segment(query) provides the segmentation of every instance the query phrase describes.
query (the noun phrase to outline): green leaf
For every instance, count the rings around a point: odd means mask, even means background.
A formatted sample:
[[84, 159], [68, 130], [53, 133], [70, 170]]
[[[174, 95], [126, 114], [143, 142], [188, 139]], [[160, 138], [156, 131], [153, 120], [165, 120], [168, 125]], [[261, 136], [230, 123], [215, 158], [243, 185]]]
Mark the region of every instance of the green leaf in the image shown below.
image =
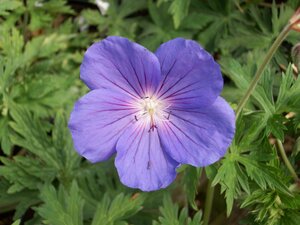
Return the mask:
[[282, 141], [284, 141], [284, 131], [288, 129], [286, 127], [283, 123], [287, 121], [287, 119], [281, 115], [275, 114], [273, 116], [269, 118], [267, 122], [266, 133], [267, 136], [271, 133], [278, 139]]
[[194, 32], [196, 31], [185, 29], [181, 29], [175, 30], [172, 19], [166, 12], [169, 8], [169, 3], [162, 3], [159, 7], [155, 4], [154, 4], [152, 0], [148, 0], [148, 8], [151, 19], [154, 22], [148, 21], [142, 21], [141, 24], [144, 28], [140, 36], [140, 40], [141, 44], [153, 51], [158, 48], [161, 43], [180, 36], [181, 37], [191, 39]]
[[285, 185], [283, 176], [279, 169], [269, 165], [264, 164], [266, 163], [261, 163], [256, 160], [251, 159], [251, 157], [245, 157], [239, 156], [237, 160], [244, 166], [245, 166], [246, 171], [248, 176], [260, 186], [263, 190], [267, 188], [268, 185], [271, 189], [275, 189], [287, 195], [291, 194], [287, 186]]
[[292, 225], [297, 224], [296, 219], [299, 219], [299, 212], [300, 206], [299, 195], [295, 195], [293, 196], [289, 195], [285, 195], [281, 193], [277, 193], [276, 191], [272, 190], [256, 190], [250, 195], [246, 197], [241, 206], [243, 208], [248, 207], [252, 209], [252, 213], [256, 215], [256, 220], [263, 224], [270, 225]]
[[188, 212], [186, 208], [183, 208], [179, 213], [179, 208], [177, 204], [173, 204], [171, 199], [169, 195], [165, 195], [163, 202], [163, 207], [160, 207], [160, 211], [162, 215], [162, 216], [158, 218], [158, 221], [153, 221], [153, 225], [180, 225], [184, 224], [189, 225], [202, 225], [202, 213], [203, 212], [199, 211], [194, 215], [193, 219], [189, 217], [188, 216]]
[[19, 203], [18, 204], [15, 209], [16, 209], [14, 215], [13, 219], [22, 218], [25, 214], [29, 208], [35, 205], [40, 204], [41, 200], [38, 197], [39, 192], [37, 191], [32, 192], [25, 191], [17, 193], [17, 194], [21, 196], [22, 196]]
[[60, 13], [69, 14], [73, 14], [74, 12], [70, 6], [68, 5], [66, 0], [46, 1], [41, 2], [38, 6], [35, 0], [29, 0], [27, 4], [30, 14], [30, 19], [29, 28], [34, 31], [35, 30], [45, 27], [50, 27], [52, 22], [59, 12]]
[[9, 30], [2, 28], [0, 28], [1, 33], [0, 40], [0, 49], [2, 49], [3, 54], [7, 56], [8, 58], [12, 58], [16, 60], [17, 56], [18, 58], [22, 52], [22, 49], [24, 45], [24, 39], [22, 35], [21, 36], [20, 31], [13, 27], [13, 28]]
[[1, 148], [6, 155], [10, 155], [11, 151], [12, 145], [9, 135], [9, 129], [10, 129], [8, 125], [8, 118], [6, 117], [2, 117], [4, 118], [0, 118], [0, 138]]
[[[44, 178], [51, 180], [56, 177], [66, 185], [69, 183], [78, 172], [77, 170], [80, 165], [80, 158], [74, 149], [71, 137], [67, 127], [67, 123], [63, 114], [58, 112], [55, 119], [54, 126], [44, 121], [41, 121], [26, 109], [15, 105], [11, 111], [11, 115], [14, 121], [10, 122], [10, 125], [15, 132], [11, 137], [11, 139], [15, 144], [24, 148], [36, 156], [38, 160], [32, 163], [32, 167], [28, 167], [28, 169], [36, 170], [40, 171], [41, 163], [45, 169], [41, 171], [48, 171], [48, 175], [51, 175], [51, 177], [44, 175]], [[33, 160], [33, 158], [20, 159], [20, 166], [23, 166], [22, 162], [30, 164], [29, 160]], [[48, 133], [49, 127], [52, 128], [52, 137]], [[39, 172], [35, 172], [32, 174], [40, 174]]]
[[179, 27], [181, 22], [185, 17], [188, 13], [189, 7], [191, 1], [189, 0], [173, 0], [173, 1], [170, 6], [169, 11], [173, 16], [174, 25], [176, 29]]
[[[220, 61], [220, 63], [223, 71], [226, 75], [230, 77], [235, 84], [243, 95], [249, 86], [253, 75], [256, 72], [252, 68], [246, 65], [242, 66], [237, 60], [230, 58], [225, 58]], [[263, 77], [267, 77], [261, 83], [261, 85], [258, 85], [252, 94], [252, 98], [254, 99], [253, 103], [255, 103], [261, 107], [266, 113], [270, 114], [275, 111], [275, 107], [273, 103], [273, 99], [270, 99], [269, 93], [265, 90], [264, 86], [269, 85], [268, 89], [270, 89], [272, 82], [271, 77], [270, 70], [265, 70]], [[249, 57], [254, 57], [254, 55], [249, 54]]]
[[276, 103], [276, 110], [278, 113], [295, 111], [298, 112], [300, 111], [300, 103], [299, 105], [300, 99], [300, 80], [299, 76], [296, 78], [294, 78], [293, 70], [291, 65], [289, 65], [285, 73], [282, 74], [282, 79], [280, 83], [280, 86], [278, 95]]
[[[245, 8], [245, 12], [247, 20], [244, 24], [237, 29], [231, 29], [231, 35], [225, 38], [222, 44], [228, 48], [232, 51], [238, 51], [242, 49], [259, 49], [263, 50], [269, 48], [272, 43], [279, 34], [283, 28], [287, 23], [293, 12], [292, 8], [285, 4], [277, 5], [274, 2], [271, 7], [260, 8], [253, 4], [249, 4], [249, 6]], [[283, 52], [284, 47], [280, 47], [280, 50], [275, 53], [275, 58], [278, 64], [287, 64], [285, 49]], [[289, 37], [287, 41], [295, 44], [293, 38]]]
[[144, 196], [139, 194], [136, 196], [126, 196], [122, 193], [118, 195], [111, 201], [107, 194], [105, 195], [101, 201], [97, 206], [97, 207], [92, 223], [92, 225], [105, 225], [122, 224], [126, 224], [125, 219], [131, 216], [132, 216], [142, 209], [142, 204], [144, 201]]
[[232, 210], [234, 200], [237, 196], [238, 188], [238, 181], [237, 176], [238, 176], [236, 167], [236, 163], [232, 157], [234, 156], [227, 156], [222, 162], [222, 164], [219, 169], [212, 183], [213, 187], [214, 186], [218, 183], [222, 184], [221, 185], [221, 193], [225, 192], [226, 203], [227, 207], [227, 216], [229, 216]]
[[207, 22], [204, 29], [199, 32], [198, 38], [197, 38], [199, 42], [205, 46], [207, 50], [214, 51], [218, 49], [218, 48], [222, 48], [227, 47], [223, 43], [223, 38], [228, 37], [232, 30], [238, 29], [249, 22], [243, 17], [241, 12], [236, 8], [235, 1], [229, 0], [225, 0], [223, 1], [210, 1], [206, 2], [204, 1], [200, 1], [196, 4], [192, 5], [197, 9], [197, 13], [199, 14], [199, 18], [202, 17], [200, 24], [202, 20]]
[[74, 181], [69, 192], [62, 187], [60, 187], [59, 191], [55, 190], [54, 186], [46, 185], [43, 189], [40, 196], [44, 203], [41, 207], [35, 207], [35, 209], [38, 213], [40, 215], [45, 219], [47, 223], [54, 225], [83, 225], [83, 211], [84, 201], [80, 195], [78, 186]]
[[102, 16], [101, 15], [99, 10], [84, 9], [81, 13], [81, 14], [85, 20], [86, 20], [89, 25], [101, 25], [99, 24], [105, 25], [105, 18]]
[[262, 112], [254, 112], [247, 115], [244, 115], [243, 118], [239, 119], [237, 122], [236, 130], [236, 134], [234, 139], [233, 141], [236, 148], [238, 152], [246, 152], [250, 151], [253, 147], [256, 148], [260, 145], [264, 137], [266, 124], [269, 117], [266, 113]]
[[55, 151], [53, 147], [48, 136], [47, 131], [45, 128], [46, 123], [44, 124], [37, 118], [33, 116], [31, 112], [24, 107], [14, 106], [10, 112], [12, 117], [14, 121], [10, 122], [10, 125], [16, 133], [11, 136], [11, 140], [17, 145], [21, 146], [38, 156], [48, 164], [55, 168], [59, 168], [59, 166], [55, 156]]
[[197, 168], [192, 166], [188, 166], [185, 170], [184, 173], [183, 182], [188, 201], [194, 210], [198, 210], [198, 208], [195, 201], [195, 198], [197, 194], [199, 181], [202, 173], [202, 168]]
[[19, 219], [15, 221], [12, 225], [20, 225], [21, 221], [20, 219]]
[[132, 0], [126, 0], [122, 2], [118, 7], [119, 15], [121, 18], [125, 18], [130, 15], [141, 10], [145, 9], [147, 5], [147, 1], [145, 0], [138, 0], [140, 1]]
[[[33, 190], [37, 189], [45, 183], [51, 182], [55, 176], [55, 169], [51, 167], [43, 165], [40, 161], [29, 157], [19, 156], [15, 156], [13, 160], [4, 157], [0, 157], [1, 162], [5, 165], [0, 166], [1, 175], [11, 182], [12, 184], [8, 192], [13, 193], [18, 192], [26, 188]], [[44, 169], [40, 170], [41, 167], [44, 167]]]
[[217, 168], [216, 164], [213, 164], [205, 167], [205, 172], [208, 179], [213, 180], [217, 173], [218, 166]]
[[10, 14], [9, 10], [10, 11], [12, 11], [23, 5], [21, 1], [19, 0], [0, 0], [0, 16], [6, 16]]

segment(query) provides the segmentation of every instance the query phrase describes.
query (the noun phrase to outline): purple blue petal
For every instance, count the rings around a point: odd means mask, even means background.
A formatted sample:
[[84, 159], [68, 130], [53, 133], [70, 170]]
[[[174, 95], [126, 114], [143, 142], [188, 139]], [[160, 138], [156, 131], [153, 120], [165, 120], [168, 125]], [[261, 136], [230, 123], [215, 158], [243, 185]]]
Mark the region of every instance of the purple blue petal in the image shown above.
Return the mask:
[[81, 78], [90, 89], [109, 89], [112, 91], [129, 94], [137, 99], [149, 94], [148, 92], [155, 90], [161, 78], [160, 65], [156, 56], [141, 45], [134, 43], [125, 38], [112, 36], [94, 44], [86, 51], [80, 70]]
[[163, 99], [167, 99], [172, 106], [183, 108], [192, 108], [205, 107], [211, 105], [219, 95], [223, 87], [223, 81], [219, 65], [214, 60], [212, 56], [202, 48], [199, 44], [194, 41], [177, 38], [161, 45], [155, 53], [159, 60], [161, 65], [162, 76], [162, 80], [157, 90], [157, 97]]
[[179, 109], [172, 111], [169, 120], [165, 122], [158, 130], [163, 148], [174, 160], [183, 164], [188, 164], [199, 167], [210, 165], [218, 160], [225, 155], [227, 149], [231, 143], [235, 130], [235, 116], [233, 111], [226, 101], [219, 96], [212, 106], [204, 109], [192, 110], [183, 110]]
[[117, 169], [121, 182], [127, 186], [133, 188], [138, 188], [144, 191], [152, 191], [167, 187], [176, 177], [176, 172], [175, 170], [178, 165], [178, 163], [168, 156], [162, 148], [160, 138], [156, 130], [149, 132], [149, 127], [141, 122], [138, 122], [134, 125], [133, 125], [122, 135], [117, 144], [117, 155], [115, 161], [115, 165]]
[[132, 100], [130, 96], [122, 95], [114, 91], [102, 89], [96, 89], [98, 90], [93, 90], [78, 100], [71, 115], [69, 122], [69, 126], [74, 142], [74, 146], [78, 153], [87, 159], [92, 162], [96, 162], [108, 159], [115, 153], [116, 142], [126, 128], [133, 122], [136, 111], [130, 104]]

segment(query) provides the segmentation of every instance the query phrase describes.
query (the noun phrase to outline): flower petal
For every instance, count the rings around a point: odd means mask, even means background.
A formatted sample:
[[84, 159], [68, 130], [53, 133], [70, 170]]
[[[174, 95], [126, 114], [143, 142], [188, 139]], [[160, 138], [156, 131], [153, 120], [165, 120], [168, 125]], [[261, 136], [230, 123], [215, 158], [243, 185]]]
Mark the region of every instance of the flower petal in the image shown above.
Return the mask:
[[183, 164], [190, 164], [197, 167], [210, 165], [220, 159], [226, 152], [234, 136], [235, 128], [235, 116], [233, 111], [226, 101], [219, 96], [212, 106], [209, 107], [202, 110], [182, 110], [180, 109], [172, 111], [169, 120], [163, 123], [158, 129], [162, 142], [163, 149], [175, 160]]
[[219, 65], [214, 61], [213, 57], [200, 46], [197, 42], [180, 38], [175, 39], [161, 45], [155, 53], [159, 60], [161, 65], [162, 75], [162, 80], [157, 91], [158, 98], [167, 99], [172, 106], [184, 108], [196, 108], [211, 105], [219, 95], [223, 87], [223, 79], [221, 74]]
[[96, 162], [108, 159], [110, 157], [115, 153], [115, 144], [125, 128], [134, 121], [134, 115], [137, 111], [130, 104], [131, 99], [123, 95], [104, 89], [96, 89], [98, 90], [93, 90], [84, 96], [76, 103], [70, 118], [68, 125], [72, 135], [74, 143], [74, 146], [78, 153], [87, 159], [92, 162]]
[[159, 61], [155, 55], [142, 46], [132, 42], [125, 38], [112, 36], [90, 46], [85, 54], [80, 70], [81, 78], [90, 89], [106, 88], [128, 94], [132, 96], [141, 98], [149, 94], [148, 91], [155, 90], [158, 85], [161, 78], [160, 67]]
[[149, 126], [146, 126], [138, 121], [135, 125], [131, 126], [121, 137], [118, 141], [117, 146], [117, 155], [115, 161], [115, 165], [118, 171], [121, 182], [125, 185], [134, 188], [138, 188], [144, 191], [152, 191], [167, 187], [176, 177], [176, 173], [175, 168], [179, 165], [165, 153], [161, 146], [161, 141], [156, 130], [149, 132]]

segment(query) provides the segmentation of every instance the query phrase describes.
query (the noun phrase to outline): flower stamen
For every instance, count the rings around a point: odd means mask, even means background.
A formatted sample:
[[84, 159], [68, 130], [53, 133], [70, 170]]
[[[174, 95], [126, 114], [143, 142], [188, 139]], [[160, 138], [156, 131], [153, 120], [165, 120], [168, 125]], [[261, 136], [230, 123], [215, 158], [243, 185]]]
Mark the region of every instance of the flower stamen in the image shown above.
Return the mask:
[[169, 111], [168, 114], [169, 115], [165, 118], [168, 120], [169, 120], [171, 115], [171, 111]]
[[155, 130], [155, 128], [158, 128], [158, 124], [163, 121], [168, 120], [169, 120], [171, 112], [167, 112], [168, 105], [164, 102], [152, 96], [151, 97], [145, 96], [147, 97], [142, 97], [140, 101], [137, 102], [136, 107], [138, 108], [139, 112], [138, 114], [134, 116], [135, 120], [138, 121], [143, 120], [141, 121], [145, 123], [144, 124], [149, 126], [149, 132]]

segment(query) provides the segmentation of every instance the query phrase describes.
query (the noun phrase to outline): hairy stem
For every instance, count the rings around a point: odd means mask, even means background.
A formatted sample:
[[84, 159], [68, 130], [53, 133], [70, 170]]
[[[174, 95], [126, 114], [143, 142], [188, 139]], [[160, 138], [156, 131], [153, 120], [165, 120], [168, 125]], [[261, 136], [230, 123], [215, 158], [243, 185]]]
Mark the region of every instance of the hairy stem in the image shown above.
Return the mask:
[[212, 185], [212, 181], [209, 180], [207, 186], [206, 199], [205, 203], [204, 210], [203, 225], [208, 225], [209, 223], [210, 216], [212, 208], [214, 195], [214, 187]]
[[268, 51], [263, 61], [257, 70], [254, 77], [249, 86], [249, 87], [239, 103], [236, 110], [236, 119], [239, 116], [243, 108], [254, 90], [256, 86], [262, 75], [265, 68], [268, 64], [276, 51], [283, 41], [287, 36], [290, 30], [291, 25], [289, 22], [289, 24], [284, 27], [284, 28], [278, 36]]
[[282, 143], [278, 138], [277, 141], [278, 149], [282, 157], [283, 161], [288, 169], [291, 175], [295, 181], [296, 182], [300, 181], [299, 180], [299, 179], [296, 173], [287, 156]]

